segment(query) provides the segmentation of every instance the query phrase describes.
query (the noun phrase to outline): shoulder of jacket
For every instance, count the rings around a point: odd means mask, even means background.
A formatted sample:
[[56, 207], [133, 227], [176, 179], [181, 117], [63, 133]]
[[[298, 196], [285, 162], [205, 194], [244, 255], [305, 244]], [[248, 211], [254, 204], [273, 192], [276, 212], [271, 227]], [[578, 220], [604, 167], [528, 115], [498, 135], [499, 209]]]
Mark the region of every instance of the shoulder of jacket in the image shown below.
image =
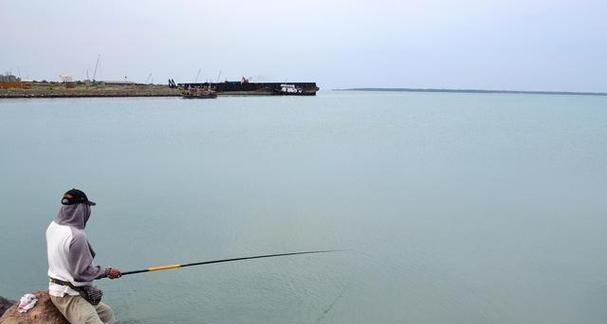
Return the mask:
[[79, 240], [84, 239], [85, 241], [87, 237], [85, 231], [81, 229], [78, 229], [72, 226], [69, 226], [72, 236], [72, 240]]

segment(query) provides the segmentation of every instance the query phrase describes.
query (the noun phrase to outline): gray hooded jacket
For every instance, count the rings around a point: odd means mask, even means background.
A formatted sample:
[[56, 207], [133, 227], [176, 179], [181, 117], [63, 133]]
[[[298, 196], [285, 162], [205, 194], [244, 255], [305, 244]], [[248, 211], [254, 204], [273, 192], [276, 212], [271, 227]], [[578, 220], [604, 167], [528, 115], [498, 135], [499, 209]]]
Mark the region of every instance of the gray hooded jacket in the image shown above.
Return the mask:
[[[90, 284], [93, 280], [101, 278], [105, 276], [105, 268], [98, 265], [94, 267], [93, 262], [95, 253], [87, 239], [86, 234], [84, 230], [91, 213], [90, 206], [83, 204], [63, 205], [58, 214], [48, 227], [46, 233], [48, 263], [49, 267], [48, 271], [48, 275], [53, 278], [70, 282], [75, 286], [82, 286]], [[50, 286], [48, 291], [53, 295]]]

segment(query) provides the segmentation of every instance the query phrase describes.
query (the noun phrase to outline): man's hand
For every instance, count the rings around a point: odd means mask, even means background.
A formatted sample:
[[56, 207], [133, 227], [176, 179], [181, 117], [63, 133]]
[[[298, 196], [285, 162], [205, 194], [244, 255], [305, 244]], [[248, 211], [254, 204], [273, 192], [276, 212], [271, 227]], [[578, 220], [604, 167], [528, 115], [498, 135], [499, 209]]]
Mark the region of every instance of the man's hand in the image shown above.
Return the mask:
[[118, 269], [112, 268], [108, 268], [106, 271], [106, 276], [110, 279], [116, 279], [121, 277], [122, 275], [120, 270]]

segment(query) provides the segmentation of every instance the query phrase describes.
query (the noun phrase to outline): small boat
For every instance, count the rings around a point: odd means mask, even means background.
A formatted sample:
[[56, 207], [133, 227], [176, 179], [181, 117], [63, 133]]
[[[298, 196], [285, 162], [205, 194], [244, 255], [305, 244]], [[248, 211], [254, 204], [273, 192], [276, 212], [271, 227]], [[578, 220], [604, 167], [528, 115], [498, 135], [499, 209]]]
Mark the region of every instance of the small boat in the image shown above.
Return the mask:
[[182, 92], [182, 98], [187, 99], [210, 99], [217, 98], [217, 92], [213, 90], [209, 87], [205, 88], [201, 88], [194, 87], [186, 89]]

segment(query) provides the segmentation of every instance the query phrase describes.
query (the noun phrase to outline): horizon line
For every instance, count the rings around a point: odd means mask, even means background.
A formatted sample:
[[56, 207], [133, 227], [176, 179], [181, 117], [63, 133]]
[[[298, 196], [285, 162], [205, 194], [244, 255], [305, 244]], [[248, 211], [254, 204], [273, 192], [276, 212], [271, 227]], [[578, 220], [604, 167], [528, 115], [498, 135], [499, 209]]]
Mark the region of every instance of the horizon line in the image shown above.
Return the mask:
[[534, 90], [518, 90], [472, 89], [462, 89], [440, 88], [413, 88], [391, 87], [359, 87], [355, 88], [340, 88], [332, 89], [332, 91], [375, 91], [379, 92], [383, 91], [388, 92], [432, 92], [455, 93], [478, 93], [501, 94], [526, 94], [571, 95], [600, 96], [607, 96], [607, 92], [574, 91], [556, 91]]

